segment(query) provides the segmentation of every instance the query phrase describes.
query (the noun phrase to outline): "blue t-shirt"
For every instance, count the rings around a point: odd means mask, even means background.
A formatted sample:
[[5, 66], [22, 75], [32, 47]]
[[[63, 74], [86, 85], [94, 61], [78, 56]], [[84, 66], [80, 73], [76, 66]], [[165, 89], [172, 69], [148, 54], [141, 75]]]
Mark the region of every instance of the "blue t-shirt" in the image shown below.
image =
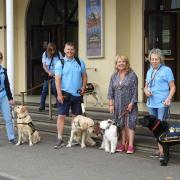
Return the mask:
[[174, 77], [172, 72], [170, 68], [166, 66], [161, 64], [156, 72], [154, 72], [152, 66], [150, 68], [147, 73], [146, 80], [146, 81], [148, 85], [148, 89], [151, 91], [152, 95], [153, 96], [148, 97], [146, 105], [151, 108], [159, 108], [164, 107], [164, 102], [165, 100], [168, 96], [170, 91], [169, 84], [172, 81], [174, 81]]
[[80, 59], [81, 67], [74, 58], [72, 59], [67, 59], [67, 57], [64, 57], [64, 66], [62, 69], [62, 65], [61, 61], [58, 61], [55, 66], [55, 75], [59, 75], [61, 78], [61, 89], [72, 94], [74, 96], [79, 96], [81, 95], [77, 92], [81, 87], [82, 89], [82, 74], [86, 73], [85, 63], [81, 60]]
[[[59, 55], [59, 58], [57, 55], [53, 57], [53, 60], [51, 57], [48, 57], [47, 53], [45, 51], [42, 56], [42, 63], [46, 65], [48, 70], [49, 70], [51, 70], [50, 71], [54, 76], [55, 72], [55, 64], [63, 58], [62, 54], [59, 52], [58, 51]], [[52, 64], [51, 61], [51, 59], [52, 59]], [[49, 69], [49, 65], [50, 67], [50, 69]], [[50, 64], [51, 63], [51, 65], [51, 67]]]

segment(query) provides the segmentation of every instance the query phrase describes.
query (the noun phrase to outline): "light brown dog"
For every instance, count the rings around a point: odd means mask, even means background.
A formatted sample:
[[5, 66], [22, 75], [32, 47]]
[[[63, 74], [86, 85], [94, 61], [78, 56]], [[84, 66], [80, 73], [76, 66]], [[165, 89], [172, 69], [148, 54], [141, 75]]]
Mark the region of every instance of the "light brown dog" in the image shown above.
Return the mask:
[[29, 146], [32, 146], [40, 141], [40, 137], [39, 133], [35, 128], [34, 123], [33, 125], [32, 120], [28, 112], [27, 107], [21, 105], [14, 107], [14, 110], [17, 114], [17, 121], [18, 137], [18, 141], [16, 145], [20, 145], [20, 144], [28, 141], [29, 139]]
[[67, 147], [71, 147], [72, 145], [73, 140], [74, 140], [80, 144], [81, 144], [81, 148], [87, 147], [85, 146], [88, 145], [93, 146], [97, 143], [91, 138], [94, 130], [94, 121], [91, 119], [81, 115], [77, 115], [72, 121], [71, 133], [70, 140], [69, 139]]

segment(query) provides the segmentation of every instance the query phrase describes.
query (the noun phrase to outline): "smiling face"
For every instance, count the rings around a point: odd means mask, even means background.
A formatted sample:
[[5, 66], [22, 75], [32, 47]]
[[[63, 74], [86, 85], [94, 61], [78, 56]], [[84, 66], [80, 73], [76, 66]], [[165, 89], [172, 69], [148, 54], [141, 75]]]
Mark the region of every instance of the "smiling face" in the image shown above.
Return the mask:
[[157, 69], [159, 67], [160, 63], [160, 59], [159, 55], [155, 54], [152, 54], [151, 57], [150, 62], [153, 68], [153, 69]]
[[126, 70], [127, 63], [125, 59], [119, 58], [118, 59], [116, 65], [117, 70], [120, 71]]
[[64, 50], [64, 52], [67, 58], [70, 59], [74, 58], [75, 52], [75, 47], [70, 45], [66, 44]]

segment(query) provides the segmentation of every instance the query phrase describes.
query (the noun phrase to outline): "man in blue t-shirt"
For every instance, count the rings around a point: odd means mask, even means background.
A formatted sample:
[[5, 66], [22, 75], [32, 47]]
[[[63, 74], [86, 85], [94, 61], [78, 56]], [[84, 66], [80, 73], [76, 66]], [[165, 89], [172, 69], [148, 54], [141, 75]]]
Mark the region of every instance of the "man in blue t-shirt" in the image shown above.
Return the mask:
[[[69, 114], [69, 110], [71, 107], [71, 111], [74, 117], [75, 116], [81, 114], [82, 114], [81, 105], [82, 98], [81, 95], [85, 92], [85, 88], [87, 83], [87, 75], [85, 65], [85, 63], [77, 58], [73, 57], [75, 56], [75, 46], [72, 42], [67, 42], [65, 45], [64, 51], [65, 55], [63, 62], [62, 61], [58, 61], [55, 66], [55, 80], [57, 92], [58, 108], [57, 129], [58, 135], [58, 139], [56, 144], [53, 148], [59, 148], [63, 146], [64, 144], [62, 137], [64, 129], [64, 122], [65, 116]], [[68, 95], [68, 99], [65, 99], [63, 95], [63, 91], [64, 92]], [[79, 92], [80, 90], [81, 94]]]

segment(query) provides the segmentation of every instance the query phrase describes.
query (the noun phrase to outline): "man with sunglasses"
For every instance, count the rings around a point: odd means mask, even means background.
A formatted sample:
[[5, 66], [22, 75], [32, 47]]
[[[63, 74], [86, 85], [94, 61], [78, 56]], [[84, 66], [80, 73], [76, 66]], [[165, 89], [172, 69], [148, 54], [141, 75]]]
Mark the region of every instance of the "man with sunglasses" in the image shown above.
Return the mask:
[[44, 72], [45, 70], [44, 81], [43, 88], [42, 88], [40, 104], [39, 111], [41, 111], [45, 110], [45, 104], [46, 98], [48, 91], [48, 80], [51, 80], [51, 86], [52, 92], [55, 96], [57, 99], [57, 94], [55, 84], [54, 74], [55, 76], [54, 70], [56, 62], [63, 58], [61, 52], [57, 51], [56, 46], [55, 44], [51, 42], [52, 43], [48, 43], [47, 48], [47, 50], [43, 53], [42, 57], [42, 61]]
[[6, 126], [7, 134], [9, 141], [9, 143], [16, 144], [15, 134], [14, 131], [14, 127], [11, 114], [11, 106], [9, 106], [14, 104], [14, 103], [12, 95], [10, 88], [9, 82], [7, 74], [7, 69], [3, 68], [1, 64], [2, 64], [3, 56], [3, 55], [0, 51], [0, 111], [2, 112], [5, 122]]

